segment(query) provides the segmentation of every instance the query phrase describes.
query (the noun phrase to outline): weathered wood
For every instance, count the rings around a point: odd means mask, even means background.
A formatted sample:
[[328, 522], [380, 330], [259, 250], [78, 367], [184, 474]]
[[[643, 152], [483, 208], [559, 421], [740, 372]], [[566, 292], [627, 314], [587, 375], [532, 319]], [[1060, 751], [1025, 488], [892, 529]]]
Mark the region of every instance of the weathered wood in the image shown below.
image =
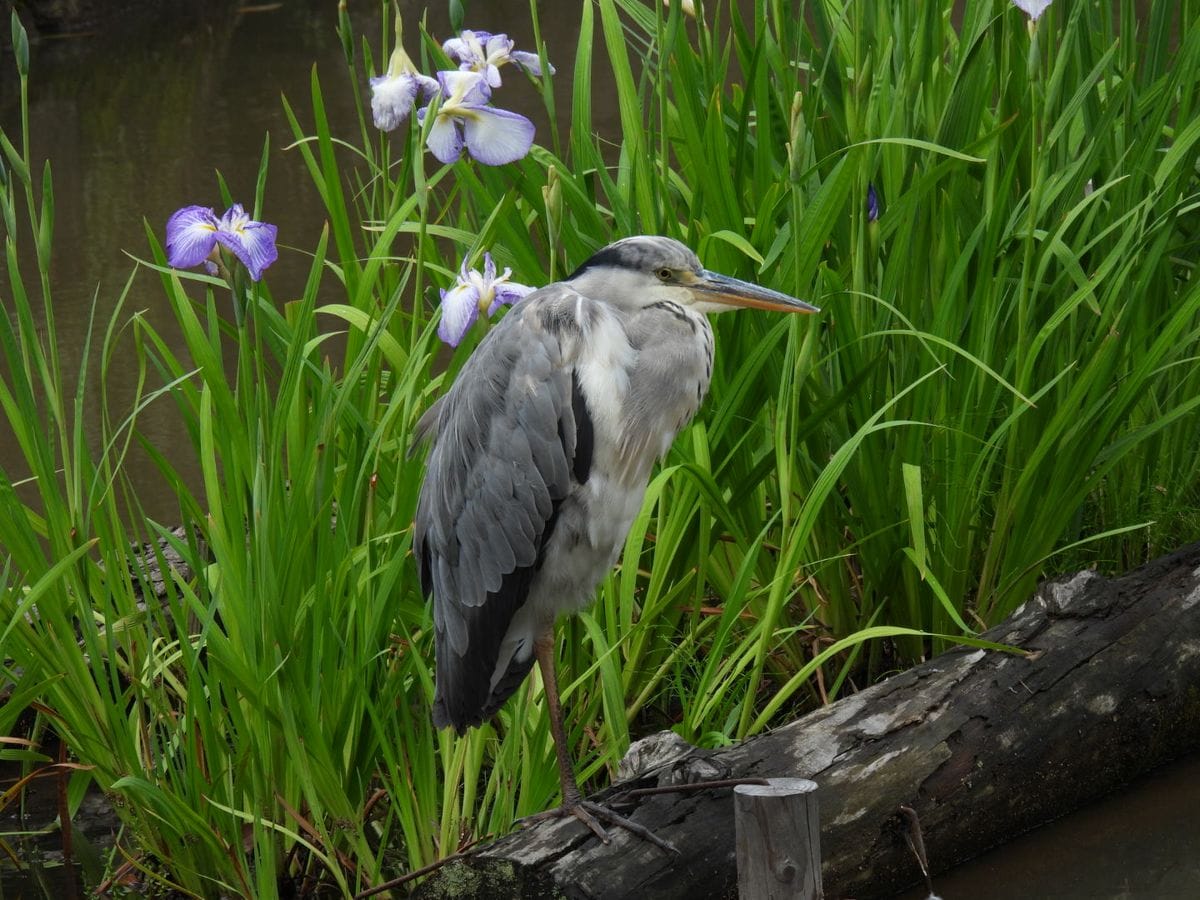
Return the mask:
[[741, 785], [734, 788], [736, 847], [739, 894], [741, 900], [818, 900], [823, 896], [821, 886], [818, 804], [815, 797], [816, 783], [806, 779], [792, 778], [774, 778], [765, 785]]
[[[921, 879], [898, 808], [909, 805], [919, 815], [930, 864], [935, 873], [1067, 812], [1166, 761], [1200, 749], [1200, 542], [1122, 577], [1110, 579], [1089, 571], [1048, 583], [1007, 621], [984, 636], [1031, 650], [1028, 656], [956, 649], [772, 732], [718, 753], [685, 750], [637, 781], [636, 786], [713, 776], [806, 777], [819, 783], [824, 890], [828, 897], [887, 895]], [[729, 789], [644, 797], [628, 814], [682, 850], [676, 858], [622, 833], [603, 846], [572, 821], [546, 822], [506, 837], [469, 859], [448, 867], [421, 886], [420, 896], [619, 898], [737, 897], [733, 811]]]

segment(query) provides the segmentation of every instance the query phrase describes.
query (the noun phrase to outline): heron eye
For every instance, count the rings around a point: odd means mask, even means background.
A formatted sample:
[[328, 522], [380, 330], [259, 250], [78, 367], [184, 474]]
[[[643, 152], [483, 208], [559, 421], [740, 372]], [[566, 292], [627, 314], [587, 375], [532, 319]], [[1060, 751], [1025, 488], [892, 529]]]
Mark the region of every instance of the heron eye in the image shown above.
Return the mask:
[[672, 280], [673, 274], [671, 269], [664, 267], [656, 270], [656, 275], [664, 282]]

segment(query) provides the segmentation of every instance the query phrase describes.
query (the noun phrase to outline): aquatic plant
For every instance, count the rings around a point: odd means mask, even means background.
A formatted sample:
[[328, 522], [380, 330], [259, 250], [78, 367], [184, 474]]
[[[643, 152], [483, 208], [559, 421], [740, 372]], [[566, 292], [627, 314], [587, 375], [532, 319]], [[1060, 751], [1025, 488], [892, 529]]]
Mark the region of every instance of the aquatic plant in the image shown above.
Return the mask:
[[402, 17], [395, 16], [395, 41], [386, 71], [381, 75], [370, 78], [372, 116], [375, 127], [383, 131], [393, 131], [411, 114], [419, 94], [429, 99], [439, 88], [437, 80], [421, 73], [404, 50], [402, 42]]
[[253, 221], [240, 204], [234, 204], [218, 219], [212, 209], [194, 205], [181, 208], [169, 218], [166, 227], [166, 251], [169, 264], [178, 268], [190, 268], [204, 263], [212, 275], [216, 273], [215, 257], [219, 246], [229, 250], [247, 269], [253, 282], [260, 280], [264, 270], [279, 258], [275, 243], [277, 230], [275, 225]]
[[[514, 42], [506, 35], [466, 29], [444, 43], [441, 49], [452, 59], [458, 61], [460, 70], [483, 73], [489, 87], [494, 88], [501, 86], [500, 67], [510, 63], [534, 76], [541, 76], [542, 70], [538, 54], [514, 49]], [[548, 66], [549, 74], [554, 74], [554, 66]]]
[[535, 134], [535, 125], [526, 116], [490, 106], [491, 93], [483, 74], [472, 71], [438, 71], [437, 78], [441, 88], [438, 105], [431, 104], [418, 111], [418, 120], [424, 123], [427, 114], [433, 109], [432, 123], [426, 132], [427, 147], [439, 161], [448, 165], [459, 159], [464, 149], [475, 160], [488, 165], [501, 165], [517, 161], [529, 153]]
[[457, 346], [481, 313], [491, 318], [503, 305], [510, 305], [532, 292], [533, 288], [510, 281], [511, 269], [506, 267], [499, 276], [490, 252], [484, 252], [484, 268], [482, 272], [469, 268], [467, 259], [463, 260], [456, 283], [450, 290], [441, 290], [441, 318], [438, 328], [438, 335], [444, 342], [453, 347]]

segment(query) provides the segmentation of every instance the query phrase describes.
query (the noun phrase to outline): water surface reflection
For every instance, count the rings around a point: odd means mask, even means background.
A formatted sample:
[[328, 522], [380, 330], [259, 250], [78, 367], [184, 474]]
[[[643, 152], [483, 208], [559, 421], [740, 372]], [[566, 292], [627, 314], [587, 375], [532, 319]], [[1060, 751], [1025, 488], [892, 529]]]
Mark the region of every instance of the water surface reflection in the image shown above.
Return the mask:
[[[1194, 756], [1163, 767], [1123, 790], [1014, 840], [934, 879], [936, 893], [945, 900], [1012, 900], [1016, 898], [1053, 898], [1057, 900], [1187, 900], [1200, 896], [1200, 829], [1196, 825], [1196, 810], [1200, 805], [1200, 756]], [[902, 895], [898, 900], [924, 900], [926, 892], [913, 890]]]

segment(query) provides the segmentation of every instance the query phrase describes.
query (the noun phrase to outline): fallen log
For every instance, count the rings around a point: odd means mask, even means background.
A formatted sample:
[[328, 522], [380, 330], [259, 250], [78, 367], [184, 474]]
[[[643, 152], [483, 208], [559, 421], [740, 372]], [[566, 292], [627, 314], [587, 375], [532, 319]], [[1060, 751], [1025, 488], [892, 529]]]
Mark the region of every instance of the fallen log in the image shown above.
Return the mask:
[[[738, 746], [715, 753], [653, 741], [647, 752], [671, 757], [635, 779], [634, 788], [700, 776], [809, 778], [818, 783], [824, 888], [827, 898], [885, 896], [923, 879], [906, 839], [909, 806], [919, 818], [930, 867], [939, 872], [1107, 793], [1154, 767], [1200, 748], [1200, 546], [1198, 542], [1119, 578], [1106, 578], [1090, 570], [1045, 583], [1031, 600], [983, 637], [1025, 648], [1028, 656], [959, 648]], [[733, 793], [729, 788], [639, 797], [630, 817], [672, 843], [681, 851], [674, 857], [618, 829], [604, 846], [575, 821], [545, 821], [512, 834], [438, 871], [417, 890], [420, 897], [696, 898], [737, 896]], [[609, 798], [630, 785], [616, 785], [600, 795]]]

